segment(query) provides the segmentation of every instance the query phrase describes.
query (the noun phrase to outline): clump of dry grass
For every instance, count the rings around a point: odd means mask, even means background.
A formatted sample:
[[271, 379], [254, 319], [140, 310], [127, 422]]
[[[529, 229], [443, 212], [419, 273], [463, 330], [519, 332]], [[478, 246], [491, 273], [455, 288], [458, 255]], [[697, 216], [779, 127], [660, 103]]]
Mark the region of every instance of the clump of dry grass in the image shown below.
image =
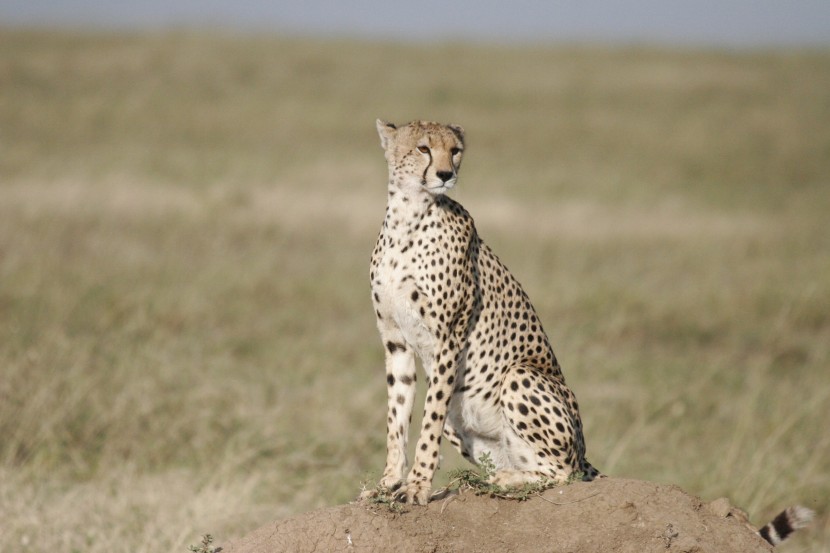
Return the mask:
[[[425, 47], [191, 34], [147, 35], [62, 34], [2, 31], [0, 35], [0, 141], [0, 538], [10, 551], [182, 551], [208, 532], [220, 542], [279, 516], [353, 498], [368, 471], [379, 470], [384, 445], [382, 359], [368, 297], [367, 260], [383, 212], [385, 168], [372, 126], [373, 118], [452, 120], [466, 125], [471, 143], [456, 196], [476, 215], [479, 231], [519, 278], [539, 311], [583, 411], [590, 460], [606, 473], [671, 482], [708, 498], [727, 494], [760, 522], [793, 501], [823, 511], [830, 497], [827, 370], [830, 353], [830, 237], [827, 233], [830, 59], [826, 53], [721, 53], [575, 48], [502, 48], [451, 44]], [[793, 542], [814, 548], [829, 543], [827, 517]], [[435, 60], [453, 60], [454, 77], [435, 71]], [[444, 469], [462, 465], [446, 450]]]

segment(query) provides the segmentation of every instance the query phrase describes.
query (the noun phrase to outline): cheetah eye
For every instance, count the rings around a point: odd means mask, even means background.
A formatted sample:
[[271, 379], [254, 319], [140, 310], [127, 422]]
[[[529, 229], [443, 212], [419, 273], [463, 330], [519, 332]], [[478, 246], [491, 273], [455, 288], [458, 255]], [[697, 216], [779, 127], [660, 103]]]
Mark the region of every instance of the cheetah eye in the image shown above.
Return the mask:
[[420, 146], [416, 149], [422, 153], [427, 154], [431, 151], [430, 150], [427, 146]]
[[458, 148], [452, 148], [451, 151], [451, 155], [454, 156], [460, 153], [462, 151]]

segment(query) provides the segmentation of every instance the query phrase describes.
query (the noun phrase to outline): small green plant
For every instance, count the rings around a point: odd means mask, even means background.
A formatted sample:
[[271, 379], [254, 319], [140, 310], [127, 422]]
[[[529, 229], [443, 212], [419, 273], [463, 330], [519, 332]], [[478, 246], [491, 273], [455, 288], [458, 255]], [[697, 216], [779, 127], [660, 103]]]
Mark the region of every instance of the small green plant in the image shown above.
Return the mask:
[[202, 540], [200, 545], [190, 545], [188, 550], [194, 553], [217, 553], [220, 549], [216, 548], [211, 545], [213, 542], [213, 536], [210, 534], [206, 534], [202, 536]]
[[[369, 503], [374, 504], [387, 506], [390, 511], [397, 513], [401, 513], [405, 512], [404, 504], [396, 500], [393, 491], [379, 484], [372, 490], [373, 492], [368, 498]], [[362, 489], [366, 490], [367, 488], [365, 482]]]
[[[494, 484], [490, 480], [497, 470], [489, 454], [485, 452], [478, 458], [478, 467], [480, 472], [470, 469], [458, 469], [450, 473], [450, 481], [446, 489], [471, 490], [477, 495], [488, 495], [505, 499], [512, 499], [524, 501], [537, 494], [556, 485], [556, 481], [545, 478], [537, 482], [525, 484], [519, 487], [504, 487]], [[582, 474], [573, 473], [568, 480], [568, 483], [582, 479]]]

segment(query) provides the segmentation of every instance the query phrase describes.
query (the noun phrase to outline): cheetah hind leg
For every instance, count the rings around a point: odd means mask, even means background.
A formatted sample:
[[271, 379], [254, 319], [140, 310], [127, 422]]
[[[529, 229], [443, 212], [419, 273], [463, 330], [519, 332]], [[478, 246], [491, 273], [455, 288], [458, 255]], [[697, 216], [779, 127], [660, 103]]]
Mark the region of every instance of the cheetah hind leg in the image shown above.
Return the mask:
[[443, 435], [465, 459], [478, 466], [481, 458], [485, 456], [496, 465], [496, 471], [487, 479], [491, 483], [503, 487], [520, 487], [527, 483], [537, 482], [543, 479], [550, 479], [549, 475], [544, 473], [506, 468], [512, 466], [504, 449], [504, 440], [485, 437], [468, 431], [461, 430], [464, 426], [457, 423], [452, 414], [445, 422]]
[[583, 475], [582, 480], [587, 482], [592, 481], [599, 478], [606, 478], [606, 474], [603, 474], [590, 463], [585, 458], [582, 465], [581, 471]]
[[[501, 487], [510, 488], [519, 488], [527, 484], [534, 484], [545, 480], [552, 485], [557, 485], [565, 483], [569, 480], [570, 476], [564, 476], [554, 471], [552, 477], [550, 472], [533, 471], [529, 471], [509, 469], [502, 469], [495, 472], [488, 480], [491, 483]], [[585, 466], [581, 472], [583, 481], [591, 481], [597, 478], [604, 478], [606, 477], [586, 461]]]
[[539, 482], [546, 481], [554, 485], [564, 483], [567, 479], [560, 476], [551, 477], [549, 474], [538, 471], [530, 471], [510, 469], [502, 469], [495, 472], [488, 480], [489, 483], [504, 488], [521, 488], [528, 484], [535, 484]]
[[582, 480], [592, 480], [601, 474], [584, 457], [584, 443], [577, 405], [572, 392], [560, 381], [532, 367], [520, 366], [508, 372], [502, 387], [500, 400], [504, 419], [504, 431], [501, 441], [503, 462], [491, 479], [492, 483], [505, 487], [519, 487], [545, 479], [554, 484], [566, 483], [576, 471], [582, 474]]

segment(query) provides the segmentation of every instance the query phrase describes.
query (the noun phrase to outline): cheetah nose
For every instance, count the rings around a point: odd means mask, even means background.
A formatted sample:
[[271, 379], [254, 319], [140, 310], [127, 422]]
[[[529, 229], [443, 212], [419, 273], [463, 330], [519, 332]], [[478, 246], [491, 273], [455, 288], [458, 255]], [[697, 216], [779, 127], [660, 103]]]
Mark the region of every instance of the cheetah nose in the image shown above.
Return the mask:
[[449, 180], [453, 177], [453, 173], [450, 171], [440, 171], [436, 172], [437, 177], [446, 183]]

